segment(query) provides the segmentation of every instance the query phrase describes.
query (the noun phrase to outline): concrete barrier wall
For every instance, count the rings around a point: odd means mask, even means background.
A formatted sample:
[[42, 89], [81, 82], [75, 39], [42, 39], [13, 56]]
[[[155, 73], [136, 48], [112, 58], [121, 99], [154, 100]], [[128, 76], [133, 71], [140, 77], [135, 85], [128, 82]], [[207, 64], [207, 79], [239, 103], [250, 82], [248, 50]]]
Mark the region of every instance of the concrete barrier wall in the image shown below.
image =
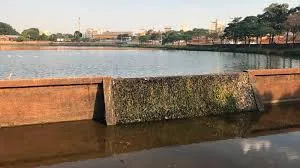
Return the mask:
[[287, 102], [300, 101], [300, 68], [295, 68], [291, 69], [282, 69], [260, 70], [254, 70], [248, 71], [250, 77], [254, 84], [255, 89], [256, 89], [259, 96], [265, 104]]
[[249, 82], [248, 74], [244, 72], [245, 73], [238, 73], [211, 75], [189, 76], [167, 77], [145, 78], [141, 78], [121, 79], [123, 78], [112, 79], [110, 93], [109, 101], [105, 100], [105, 103], [109, 105], [110, 109], [106, 111], [108, 117], [107, 124], [110, 125], [152, 121], [159, 120], [189, 118], [237, 112], [254, 111], [258, 109], [251, 84]]
[[121, 79], [114, 79], [110, 77], [90, 78], [41, 79], [0, 81], [0, 127], [8, 127], [12, 126], [36, 124], [68, 121], [97, 119], [105, 119], [107, 124], [111, 125], [159, 120], [196, 117], [242, 111], [247, 111], [256, 110], [256, 106], [251, 86], [248, 81], [248, 77], [247, 73], [234, 73], [236, 74], [189, 76], [151, 78]]
[[146, 78], [119, 78], [103, 77], [81, 78], [49, 79], [16, 80], [0, 81], [0, 127], [6, 127], [24, 125], [59, 122], [96, 119], [99, 120], [106, 120], [107, 125], [112, 125], [170, 119], [192, 118], [210, 115], [216, 115], [236, 112], [253, 111], [264, 111], [263, 103], [272, 103], [296, 101], [300, 101], [300, 69], [281, 69], [279, 70], [257, 70], [238, 73], [191, 76], [160, 77]]
[[36, 79], [32, 80], [0, 81], [0, 127], [1, 127], [47, 123], [69, 121], [92, 119], [99, 119], [104, 118], [104, 110], [103, 97], [103, 83], [102, 85], [103, 78], [67, 78], [65, 79]]

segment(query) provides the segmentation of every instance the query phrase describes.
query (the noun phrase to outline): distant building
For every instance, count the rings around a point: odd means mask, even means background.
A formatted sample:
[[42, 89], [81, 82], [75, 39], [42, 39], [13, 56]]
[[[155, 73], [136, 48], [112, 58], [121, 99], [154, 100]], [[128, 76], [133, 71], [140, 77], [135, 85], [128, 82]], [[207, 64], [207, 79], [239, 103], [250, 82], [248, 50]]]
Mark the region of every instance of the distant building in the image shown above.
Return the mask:
[[101, 34], [106, 31], [103, 29], [98, 29], [98, 33], [96, 34]]
[[212, 44], [212, 43], [211, 39], [210, 39], [205, 36], [195, 36], [191, 38], [193, 39], [189, 41], [188, 44], [191, 45], [199, 45]]
[[221, 22], [217, 20], [216, 20], [212, 22], [211, 23], [209, 29], [209, 33], [219, 33], [217, 34], [223, 33], [225, 29], [225, 25]]
[[97, 36], [98, 32], [98, 31], [92, 28], [88, 28], [86, 31], [85, 36], [84, 34], [85, 38], [88, 38], [93, 39], [96, 34]]
[[120, 35], [124, 35], [133, 36], [133, 32], [111, 32], [108, 31], [104, 32], [100, 34], [95, 34], [93, 37], [93, 39], [100, 40], [117, 40], [118, 36]]
[[136, 32], [132, 34], [135, 36], [145, 36], [147, 32], [145, 29], [141, 29]]
[[[280, 35], [282, 36], [275, 36], [274, 39], [274, 43], [279, 44], [285, 44], [286, 40], [286, 39], [284, 35]], [[265, 36], [263, 37], [262, 37], [260, 42], [258, 43], [265, 44], [269, 44], [271, 39], [270, 38], [269, 36]]]
[[174, 41], [172, 44], [174, 45], [183, 46], [187, 45], [186, 41], [184, 40], [177, 40], [179, 41]]
[[164, 32], [168, 32], [173, 30], [172, 29], [170, 26], [166, 26], [164, 29]]
[[189, 26], [187, 25], [180, 25], [180, 30], [185, 32], [189, 30]]

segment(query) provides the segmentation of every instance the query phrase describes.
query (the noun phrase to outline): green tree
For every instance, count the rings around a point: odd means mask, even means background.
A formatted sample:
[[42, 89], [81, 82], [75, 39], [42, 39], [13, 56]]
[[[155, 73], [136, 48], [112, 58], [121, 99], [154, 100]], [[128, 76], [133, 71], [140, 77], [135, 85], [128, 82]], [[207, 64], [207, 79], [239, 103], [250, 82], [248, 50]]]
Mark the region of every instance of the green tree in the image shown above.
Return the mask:
[[292, 32], [293, 34], [293, 45], [295, 40], [294, 38], [296, 38], [295, 36], [298, 31], [299, 24], [297, 22], [297, 18], [300, 17], [296, 15], [299, 15], [300, 11], [300, 6], [293, 8], [291, 8], [288, 13], [289, 14], [286, 21], [285, 25], [286, 33], [286, 44], [288, 44], [289, 36], [289, 32]]
[[215, 44], [215, 42], [218, 38], [219, 40], [219, 34], [217, 32], [213, 32], [211, 33], [207, 36], [207, 37], [211, 39], [213, 44]]
[[194, 37], [208, 36], [209, 32], [208, 33], [208, 29], [202, 29], [194, 28], [193, 30], [187, 31], [186, 32], [182, 31], [169, 31], [162, 34], [162, 43], [164, 44], [168, 43], [172, 43], [176, 41], [183, 40], [187, 42], [193, 38]]
[[15, 40], [18, 42], [22, 42], [26, 40], [24, 37], [20, 36]]
[[1, 22], [0, 23], [0, 35], [19, 35], [19, 34], [11, 25]]
[[258, 28], [256, 34], [257, 38], [257, 42], [258, 42], [258, 38], [260, 38], [260, 45], [262, 41], [262, 37], [268, 35], [269, 35], [269, 33], [274, 31], [273, 28], [268, 25], [268, 23], [265, 23], [261, 20], [260, 19], [258, 26]]
[[268, 23], [270, 27], [272, 27], [273, 30], [270, 32], [269, 33], [271, 37], [271, 41], [269, 42], [273, 43], [274, 41], [274, 36], [277, 35], [278, 35], [284, 32], [286, 26], [285, 25], [287, 18], [289, 14], [289, 5], [287, 4], [282, 4], [274, 3], [264, 9], [264, 13], [261, 15], [261, 19], [266, 23]]
[[130, 37], [129, 34], [119, 34], [117, 37], [118, 40], [124, 41], [124, 40], [129, 38]]
[[79, 41], [82, 37], [83, 36], [81, 32], [79, 31], [75, 31], [74, 33], [74, 37], [76, 41]]
[[71, 34], [63, 34], [63, 36], [62, 34], [63, 38], [66, 38], [71, 39], [75, 37]]
[[178, 31], [168, 31], [170, 32], [166, 32], [163, 36], [163, 44], [170, 43], [172, 43], [176, 41], [183, 40], [184, 40], [184, 37], [182, 32]]
[[56, 41], [57, 39], [57, 35], [55, 34], [51, 34], [48, 39], [51, 41]]
[[293, 36], [292, 34], [293, 45], [295, 42], [297, 32], [299, 32], [300, 30], [300, 12], [299, 12], [288, 16], [288, 18], [286, 22], [286, 27], [288, 32], [292, 32]]
[[261, 25], [260, 24], [259, 18], [256, 16], [247, 16], [241, 21], [240, 25], [241, 33], [244, 37], [245, 41], [245, 43], [247, 42], [246, 39], [248, 39], [248, 44], [250, 44], [252, 38], [256, 37], [256, 41], [258, 44], [258, 38], [259, 38], [261, 34], [259, 33], [260, 29], [259, 31]]
[[40, 35], [39, 40], [44, 41], [50, 40], [49, 39], [49, 38], [46, 34], [42, 33], [44, 34]]
[[289, 11], [289, 14], [294, 14], [300, 12], [300, 6], [296, 6], [298, 7], [291, 8]]
[[209, 34], [209, 30], [208, 29], [204, 29], [200, 28], [201, 29], [195, 28], [192, 30], [192, 35], [195, 36], [199, 37], [202, 36], [207, 36]]
[[144, 43], [148, 41], [150, 39], [148, 35], [142, 35], [144, 36], [139, 36], [138, 39], [140, 43]]
[[57, 33], [55, 34], [51, 34], [48, 38], [48, 40], [53, 41], [57, 41], [58, 38], [69, 39], [71, 39], [75, 37], [71, 34], [67, 34]]
[[39, 40], [40, 35], [39, 34], [39, 29], [35, 28], [32, 28], [24, 30], [21, 34], [25, 39], [34, 40]]
[[151, 29], [147, 31], [146, 34], [147, 35], [149, 36], [150, 35], [154, 33], [155, 33], [155, 31]]
[[192, 40], [193, 36], [194, 36], [194, 32], [192, 31], [185, 31], [187, 32], [183, 32], [181, 33], [182, 39], [180, 40], [185, 40], [187, 42], [191, 40]]
[[160, 40], [161, 36], [161, 34], [157, 32], [153, 32], [155, 33], [150, 34], [150, 38], [149, 36], [150, 40], [157, 41], [155, 40]]
[[228, 25], [225, 29], [224, 32], [224, 36], [228, 38], [229, 39], [233, 40], [236, 45], [237, 43], [237, 41], [241, 38], [243, 38], [242, 28], [241, 23], [241, 19], [243, 18], [239, 17], [235, 17]]
[[64, 35], [62, 33], [58, 33], [56, 34], [57, 38], [64, 38]]

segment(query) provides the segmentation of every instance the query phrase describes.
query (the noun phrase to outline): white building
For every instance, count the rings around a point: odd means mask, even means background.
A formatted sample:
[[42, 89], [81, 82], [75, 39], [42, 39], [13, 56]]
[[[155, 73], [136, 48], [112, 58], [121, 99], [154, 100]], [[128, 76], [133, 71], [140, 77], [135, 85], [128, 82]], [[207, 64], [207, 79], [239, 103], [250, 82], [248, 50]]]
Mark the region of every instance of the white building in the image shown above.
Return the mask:
[[223, 22], [216, 20], [212, 22], [211, 23], [209, 28], [209, 32], [212, 33], [220, 33], [224, 32], [225, 26], [225, 24]]
[[86, 38], [88, 38], [93, 39], [95, 35], [99, 34], [98, 31], [92, 28], [88, 28], [85, 33], [84, 36]]
[[185, 32], [190, 30], [188, 25], [182, 24], [184, 25], [180, 25], [180, 30]]

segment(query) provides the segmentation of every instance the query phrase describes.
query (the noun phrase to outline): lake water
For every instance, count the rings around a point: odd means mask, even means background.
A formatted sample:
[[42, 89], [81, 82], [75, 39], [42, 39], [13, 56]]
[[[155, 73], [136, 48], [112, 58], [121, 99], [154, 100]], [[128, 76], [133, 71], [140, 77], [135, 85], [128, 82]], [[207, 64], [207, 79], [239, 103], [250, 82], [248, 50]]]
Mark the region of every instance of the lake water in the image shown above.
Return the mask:
[[190, 51], [177, 51], [155, 50], [142, 50], [128, 49], [128, 50], [97, 48], [71, 48], [57, 47], [57, 48], [33, 50], [0, 50], [0, 79], [8, 79], [40, 78], [59, 77], [104, 76], [126, 77], [161, 76], [184, 75], [191, 75], [226, 72], [236, 72], [249, 69], [292, 68], [300, 67], [300, 56], [297, 58], [291, 58], [280, 56], [271, 56], [252, 54], [229, 53]]
[[284, 104], [266, 108], [266, 113], [258, 113], [254, 112], [216, 117], [208, 117], [190, 120], [179, 120], [165, 121], [109, 127], [93, 121], [85, 121], [39, 125], [0, 129], [0, 167], [17, 167], [24, 168], [28, 167], [75, 168], [87, 167], [92, 168], [104, 167], [123, 168], [197, 168], [201, 167], [224, 168], [239, 168], [243, 167], [268, 168], [278, 167], [293, 168], [300, 167], [300, 104]]

